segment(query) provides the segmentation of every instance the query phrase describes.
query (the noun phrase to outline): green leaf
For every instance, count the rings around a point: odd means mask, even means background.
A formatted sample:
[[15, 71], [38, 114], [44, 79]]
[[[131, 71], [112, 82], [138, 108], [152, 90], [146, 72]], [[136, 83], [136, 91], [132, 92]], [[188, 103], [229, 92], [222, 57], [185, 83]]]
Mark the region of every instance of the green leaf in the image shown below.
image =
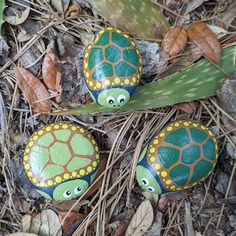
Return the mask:
[[179, 72], [177, 72], [171, 75], [143, 86], [139, 87], [129, 103], [125, 106], [119, 109], [111, 109], [100, 106], [94, 103], [66, 110], [55, 112], [53, 114], [65, 115], [66, 114], [88, 114], [102, 112], [110, 112], [130, 110], [134, 111], [151, 109], [166, 106], [173, 105], [179, 103], [191, 101], [209, 97], [215, 95], [220, 86], [222, 81], [231, 73], [236, 72], [235, 59], [235, 50], [236, 44], [222, 50], [221, 61], [219, 65], [214, 64], [206, 59], [203, 60]]
[[148, 0], [87, 0], [91, 5], [94, 10], [100, 15], [116, 26], [120, 28], [128, 33], [135, 35], [136, 37], [155, 40], [164, 34], [170, 27], [168, 22], [166, 18], [158, 6]]
[[1, 32], [2, 24], [4, 23], [3, 14], [5, 7], [5, 0], [0, 0], [0, 39], [1, 37]]

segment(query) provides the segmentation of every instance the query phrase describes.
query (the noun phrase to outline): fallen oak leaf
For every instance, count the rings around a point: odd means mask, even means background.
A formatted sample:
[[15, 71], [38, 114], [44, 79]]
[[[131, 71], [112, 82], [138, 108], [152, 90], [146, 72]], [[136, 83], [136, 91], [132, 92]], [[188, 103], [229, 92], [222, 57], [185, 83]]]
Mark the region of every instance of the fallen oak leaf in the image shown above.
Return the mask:
[[[71, 199], [73, 200], [63, 201], [54, 201], [54, 200], [50, 202], [53, 207], [54, 208], [58, 211], [70, 211], [71, 209], [75, 212], [78, 212], [83, 205], [85, 205], [89, 204], [89, 201], [87, 200], [82, 200], [74, 207], [72, 206], [74, 206], [77, 201], [76, 199]], [[73, 207], [73, 210], [72, 208]]]
[[66, 17], [72, 17], [79, 16], [81, 14], [82, 10], [81, 6], [76, 2], [71, 5], [69, 7], [66, 13]]
[[[60, 62], [58, 58], [53, 52], [52, 50], [49, 50], [47, 54], [45, 55], [42, 66], [42, 77], [43, 81], [47, 88], [55, 92], [58, 92], [60, 95], [62, 91], [62, 88], [60, 84], [61, 80], [61, 74], [57, 68], [57, 64]], [[59, 94], [57, 101], [59, 103], [61, 99]]]
[[114, 236], [123, 236], [125, 233], [129, 224], [126, 222], [122, 222], [118, 228], [114, 233]]
[[16, 26], [22, 24], [28, 17], [30, 12], [29, 3], [28, 3], [25, 1], [22, 2], [24, 3], [20, 6], [16, 4], [13, 4], [6, 9], [5, 14], [5, 18], [4, 16], [5, 21], [12, 25]]
[[49, 94], [42, 82], [30, 72], [23, 68], [18, 67], [14, 67], [14, 71], [17, 82], [18, 85], [22, 92], [23, 92], [24, 96], [31, 106], [35, 112], [50, 112], [52, 107], [51, 101], [49, 98]]
[[50, 209], [46, 209], [41, 212], [41, 213], [34, 215], [27, 214], [22, 217], [22, 223], [21, 221], [22, 227], [22, 231], [24, 232], [33, 233], [37, 235], [57, 236], [61, 236], [62, 234], [61, 226], [58, 215], [52, 210]]
[[194, 113], [197, 109], [198, 105], [198, 102], [196, 101], [192, 101], [190, 102], [182, 103], [175, 105], [176, 108], [185, 112], [186, 113], [190, 114]]
[[204, 22], [195, 22], [190, 25], [187, 30], [187, 34], [190, 39], [201, 49], [204, 55], [215, 63], [218, 64], [220, 61], [221, 48], [218, 40], [216, 36]]
[[144, 234], [149, 228], [152, 224], [154, 217], [153, 207], [152, 206], [149, 200], [144, 200], [139, 206], [136, 212], [132, 218], [128, 227], [126, 231], [125, 236], [140, 236]]
[[[68, 212], [64, 211], [60, 211], [62, 212], [58, 212], [59, 216], [59, 219], [61, 223], [63, 220], [62, 228], [64, 232], [68, 231], [73, 224], [78, 221], [82, 221], [85, 217], [85, 215], [80, 213], [75, 212], [71, 212], [67, 215]], [[65, 220], [64, 219], [65, 216], [67, 216]]]
[[165, 35], [162, 42], [162, 47], [165, 52], [171, 56], [175, 56], [176, 55], [183, 49], [184, 49], [187, 43], [187, 33], [185, 29], [181, 27], [175, 27], [171, 29], [165, 34]]

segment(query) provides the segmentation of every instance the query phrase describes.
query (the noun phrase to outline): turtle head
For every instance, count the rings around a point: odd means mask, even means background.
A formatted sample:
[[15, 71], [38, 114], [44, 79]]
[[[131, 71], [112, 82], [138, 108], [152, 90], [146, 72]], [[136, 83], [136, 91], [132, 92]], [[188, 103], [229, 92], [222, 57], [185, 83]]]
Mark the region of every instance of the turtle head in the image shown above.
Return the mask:
[[128, 103], [130, 99], [130, 93], [126, 90], [122, 88], [111, 88], [103, 90], [99, 93], [99, 94], [97, 98], [97, 102], [101, 105], [105, 107], [112, 108], [118, 108]]
[[88, 188], [88, 182], [82, 179], [72, 179], [74, 180], [69, 180], [60, 184], [58, 184], [55, 188], [53, 192], [53, 199], [56, 200], [69, 200], [75, 198], [76, 198], [84, 193]]
[[162, 192], [162, 191], [161, 187], [155, 177], [150, 170], [141, 165], [138, 165], [136, 169], [136, 178], [139, 185], [144, 191], [146, 191], [157, 194], [161, 194]]

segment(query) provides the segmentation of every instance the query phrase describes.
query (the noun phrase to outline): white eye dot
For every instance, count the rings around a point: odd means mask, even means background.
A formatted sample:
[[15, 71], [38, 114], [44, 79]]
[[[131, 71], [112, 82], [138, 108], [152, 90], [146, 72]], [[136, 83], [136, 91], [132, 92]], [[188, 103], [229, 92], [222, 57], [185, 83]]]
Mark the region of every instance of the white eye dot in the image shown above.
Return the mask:
[[117, 101], [122, 104], [123, 103], [127, 100], [126, 99], [125, 95], [122, 94], [118, 96]]
[[155, 190], [152, 186], [148, 186], [147, 189], [149, 192], [155, 192]]
[[108, 104], [112, 104], [116, 101], [115, 100], [113, 96], [108, 96], [106, 99], [106, 100]]
[[80, 187], [78, 187], [74, 189], [74, 193], [77, 195], [81, 193], [82, 192], [82, 188]]
[[71, 197], [72, 193], [70, 190], [66, 190], [63, 194], [64, 197], [67, 198]]
[[142, 178], [142, 180], [141, 180], [143, 185], [146, 186], [150, 185], [149, 184], [149, 180], [146, 178]]

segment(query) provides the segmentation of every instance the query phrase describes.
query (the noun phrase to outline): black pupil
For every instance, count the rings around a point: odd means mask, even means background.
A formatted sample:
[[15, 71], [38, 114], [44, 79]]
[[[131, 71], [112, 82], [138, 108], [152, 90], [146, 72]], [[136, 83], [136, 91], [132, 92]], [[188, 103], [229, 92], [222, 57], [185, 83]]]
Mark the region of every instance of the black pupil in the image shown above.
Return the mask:
[[66, 195], [68, 195], [68, 197], [71, 193], [72, 192], [68, 190], [67, 192], [66, 190]]
[[114, 101], [110, 99], [109, 102], [109, 104], [113, 104], [114, 102]]
[[143, 184], [146, 185], [147, 184], [146, 180], [142, 180]]
[[123, 97], [120, 101], [120, 103], [124, 103], [125, 101], [125, 99]]
[[80, 186], [79, 188], [78, 186], [77, 191], [80, 192], [81, 190]]
[[153, 190], [154, 189], [148, 188], [148, 189], [151, 193]]

